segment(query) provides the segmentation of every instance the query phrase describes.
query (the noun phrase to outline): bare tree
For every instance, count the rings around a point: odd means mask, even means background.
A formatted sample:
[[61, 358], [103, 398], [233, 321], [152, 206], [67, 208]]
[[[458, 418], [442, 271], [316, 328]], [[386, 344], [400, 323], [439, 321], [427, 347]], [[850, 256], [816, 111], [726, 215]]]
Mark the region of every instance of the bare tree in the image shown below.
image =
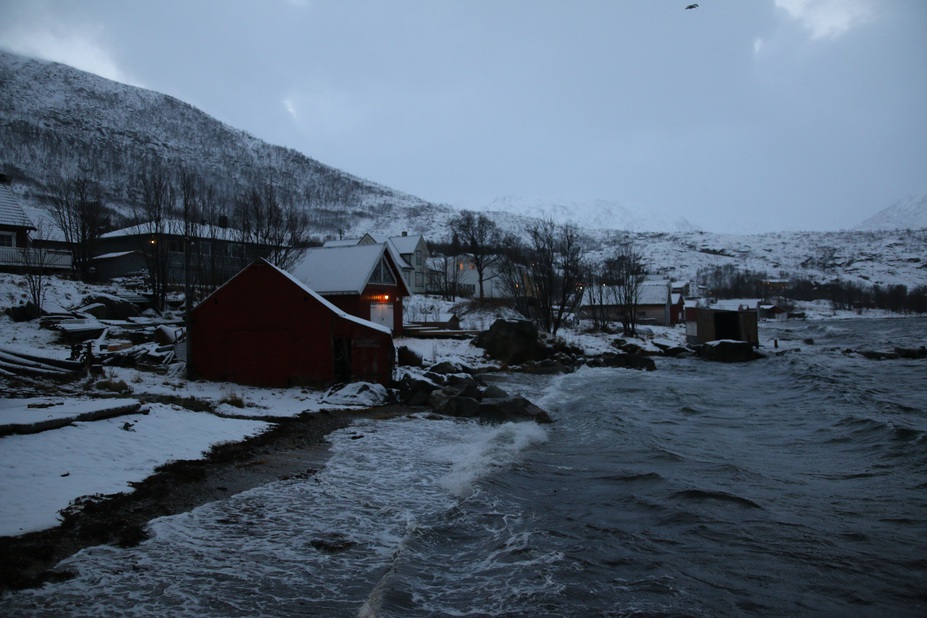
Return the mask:
[[136, 212], [138, 223], [147, 236], [147, 245], [142, 252], [146, 254], [147, 269], [155, 307], [159, 310], [163, 310], [169, 281], [170, 253], [168, 234], [179, 231], [172, 229], [171, 221], [175, 199], [175, 192], [171, 177], [166, 168], [159, 162], [149, 162], [137, 178], [137, 184], [141, 197]]
[[94, 256], [96, 242], [109, 226], [109, 221], [104, 204], [101, 188], [85, 174], [79, 174], [71, 177], [62, 177], [51, 186], [50, 200], [46, 207], [52, 219], [61, 230], [72, 253], [72, 266], [83, 281], [89, 280], [91, 260]]
[[557, 271], [559, 279], [557, 302], [557, 307], [555, 312], [552, 333], [556, 334], [565, 317], [573, 312], [581, 301], [583, 290], [582, 285], [588, 274], [588, 269], [583, 254], [578, 228], [571, 224], [564, 224], [559, 227], [556, 240], [557, 258]]
[[497, 224], [484, 214], [478, 214], [465, 210], [448, 222], [452, 234], [460, 245], [463, 251], [470, 255], [477, 273], [478, 280], [479, 298], [484, 298], [484, 283], [496, 275], [490, 273], [493, 267], [501, 261], [500, 251], [503, 238], [502, 233]]
[[526, 317], [531, 317], [531, 300], [534, 293], [529, 274], [529, 251], [525, 244], [517, 237], [511, 234], [506, 236], [503, 244], [502, 259], [498, 267], [500, 274], [501, 281], [508, 295], [512, 300], [514, 309]]
[[45, 238], [44, 225], [40, 222], [27, 245], [20, 248], [20, 259], [24, 272], [30, 299], [40, 312], [44, 302], [49, 268], [53, 261], [51, 254], [41, 242]]
[[529, 239], [528, 256], [528, 270], [530, 281], [536, 296], [538, 308], [537, 322], [545, 331], [555, 334], [562, 325], [564, 318], [573, 311], [581, 299], [582, 290], [580, 286], [585, 276], [585, 266], [577, 228], [570, 224], [558, 225], [549, 219], [529, 225], [527, 233]]
[[241, 233], [241, 239], [246, 260], [263, 257], [276, 266], [285, 270], [294, 265], [306, 250], [309, 238], [309, 217], [305, 210], [301, 210], [289, 201], [283, 201], [271, 182], [266, 182], [262, 187], [254, 186], [244, 195], [239, 198], [236, 204], [236, 214]]
[[437, 271], [429, 281], [429, 292], [441, 295], [446, 300], [453, 300], [459, 296], [460, 270], [458, 259], [461, 251], [458, 239], [453, 235], [448, 239], [430, 243], [430, 249], [433, 256], [431, 262], [437, 266]]
[[528, 241], [528, 270], [537, 301], [537, 312], [536, 320], [539, 326], [548, 332], [552, 332], [553, 326], [553, 307], [554, 289], [556, 281], [555, 272], [555, 225], [552, 219], [549, 219], [530, 224], [527, 229]]
[[638, 319], [638, 311], [641, 285], [644, 280], [646, 272], [644, 268], [642, 259], [633, 242], [630, 238], [619, 244], [612, 258], [606, 259], [606, 271], [608, 278], [614, 281], [615, 285], [607, 289], [613, 290], [614, 298], [610, 300], [617, 306], [619, 318], [622, 324], [624, 334], [628, 336], [635, 336]]

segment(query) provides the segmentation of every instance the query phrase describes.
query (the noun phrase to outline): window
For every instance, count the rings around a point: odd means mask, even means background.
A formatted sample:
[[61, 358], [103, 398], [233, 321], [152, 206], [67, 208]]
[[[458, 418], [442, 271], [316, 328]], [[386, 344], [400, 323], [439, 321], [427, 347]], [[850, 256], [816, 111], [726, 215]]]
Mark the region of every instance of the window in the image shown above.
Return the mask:
[[424, 286], [423, 285], [423, 273], [421, 272], [416, 272], [415, 275], [415, 286], [420, 287]]
[[417, 266], [421, 266], [423, 262], [423, 254], [422, 250], [416, 250], [415, 253], [415, 265]]
[[382, 257], [370, 278], [370, 283], [392, 284], [396, 284], [396, 280], [388, 265]]
[[14, 240], [15, 238], [13, 233], [7, 232], [0, 232], [0, 247], [15, 247]]

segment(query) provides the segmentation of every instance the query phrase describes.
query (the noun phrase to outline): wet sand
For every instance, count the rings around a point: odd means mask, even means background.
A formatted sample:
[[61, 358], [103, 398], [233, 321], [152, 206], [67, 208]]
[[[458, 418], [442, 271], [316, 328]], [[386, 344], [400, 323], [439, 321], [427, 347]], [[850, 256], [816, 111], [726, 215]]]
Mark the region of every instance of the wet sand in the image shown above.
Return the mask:
[[170, 462], [142, 482], [133, 484], [134, 491], [85, 502], [81, 507], [66, 514], [63, 523], [55, 528], [15, 537], [0, 537], [0, 591], [40, 586], [43, 582], [67, 579], [73, 575], [65, 571], [56, 571], [55, 566], [62, 560], [84, 548], [104, 544], [126, 547], [136, 545], [147, 538], [147, 523], [156, 518], [185, 512], [197, 507], [274, 481], [315, 474], [327, 458], [326, 436], [333, 431], [348, 426], [358, 418], [390, 418], [424, 410], [400, 405], [392, 405], [364, 411], [339, 411], [314, 413], [291, 419], [273, 419], [279, 424], [264, 433], [244, 441], [217, 445], [204, 459]]

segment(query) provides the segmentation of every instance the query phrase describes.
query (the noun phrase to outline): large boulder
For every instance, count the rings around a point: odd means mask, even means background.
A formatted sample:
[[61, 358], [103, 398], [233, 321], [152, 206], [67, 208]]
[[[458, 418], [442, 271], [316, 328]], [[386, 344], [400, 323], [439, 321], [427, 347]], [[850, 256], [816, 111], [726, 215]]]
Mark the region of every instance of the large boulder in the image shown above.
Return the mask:
[[497, 319], [488, 330], [482, 332], [474, 339], [473, 344], [484, 349], [491, 358], [507, 364], [520, 364], [531, 361], [543, 360], [548, 354], [548, 348], [540, 341], [537, 326], [528, 320], [515, 320]]
[[918, 348], [908, 348], [896, 347], [895, 352], [900, 358], [909, 359], [920, 359], [927, 358], [927, 347], [921, 346]]
[[485, 398], [478, 404], [478, 416], [483, 420], [499, 423], [513, 421], [522, 421], [527, 420], [545, 424], [553, 422], [548, 413], [523, 397], [516, 396], [512, 397], [493, 399]]
[[398, 362], [398, 366], [423, 367], [423, 358], [416, 352], [405, 346], [399, 346], [397, 352]]
[[869, 350], [859, 351], [859, 355], [871, 360], [894, 360], [900, 358], [900, 354], [896, 352], [888, 352]]
[[706, 343], [697, 348], [697, 355], [701, 358], [709, 361], [729, 363], [747, 362], [760, 359], [767, 358], [754, 350], [753, 344], [747, 341], [727, 340], [719, 340]]
[[427, 405], [430, 394], [440, 388], [437, 384], [426, 379], [412, 377], [406, 373], [398, 383], [400, 400], [404, 403], [411, 406], [418, 406]]
[[115, 296], [107, 294], [92, 294], [84, 298], [79, 309], [77, 311], [90, 314], [99, 319], [124, 320], [130, 317], [136, 317], [140, 315], [139, 311], [131, 302]]
[[31, 301], [20, 305], [7, 308], [4, 312], [15, 322], [21, 322], [30, 321], [41, 317], [42, 313], [41, 309]]
[[647, 356], [643, 356], [636, 354], [631, 354], [622, 352], [618, 353], [613, 353], [609, 352], [589, 361], [588, 365], [592, 367], [613, 367], [652, 371], [656, 370], [656, 365], [653, 359]]
[[440, 406], [436, 407], [435, 411], [444, 415], [456, 417], [470, 418], [478, 416], [480, 411], [480, 402], [472, 397], [460, 396], [454, 396], [446, 399]]
[[499, 387], [493, 386], [481, 389], [474, 384], [463, 386], [448, 386], [432, 391], [428, 397], [428, 404], [432, 406], [437, 413], [447, 416], [467, 418], [478, 418], [482, 421], [492, 422], [531, 421], [550, 424], [552, 420], [548, 413], [523, 397], [518, 396], [512, 397]]

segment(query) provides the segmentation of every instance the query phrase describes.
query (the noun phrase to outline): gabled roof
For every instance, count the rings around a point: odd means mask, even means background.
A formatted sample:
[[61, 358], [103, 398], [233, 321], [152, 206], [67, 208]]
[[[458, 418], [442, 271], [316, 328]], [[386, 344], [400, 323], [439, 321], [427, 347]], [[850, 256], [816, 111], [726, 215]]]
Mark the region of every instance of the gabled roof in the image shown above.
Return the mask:
[[388, 238], [396, 247], [400, 254], [413, 254], [417, 247], [419, 242], [422, 237], [421, 235], [407, 235], [403, 236], [395, 236]]
[[[402, 253], [392, 239], [383, 235], [367, 233], [354, 244], [362, 245], [381, 244], [385, 244], [390, 252], [394, 261], [399, 268], [405, 270], [413, 270], [413, 266], [402, 257]], [[395, 238], [402, 238], [400, 237], [392, 237]]]
[[334, 305], [304, 283], [291, 274], [275, 266], [262, 258], [260, 258], [246, 267], [202, 301], [200, 305], [206, 304], [213, 296], [221, 291], [225, 287], [230, 285], [243, 273], [259, 264], [269, 267], [287, 279], [324, 306], [330, 311], [339, 317], [351, 322], [388, 334], [392, 334], [391, 329], [382, 325], [348, 314]]
[[670, 290], [668, 281], [643, 281], [639, 289], [638, 305], [665, 305], [668, 301]]
[[35, 227], [23, 210], [15, 196], [10, 185], [0, 183], [0, 225], [11, 227], [17, 227], [27, 229], [35, 229]]
[[386, 244], [374, 244], [310, 249], [291, 269], [293, 276], [321, 294], [361, 294], [367, 285], [380, 261], [386, 258], [391, 267], [397, 286], [401, 287], [404, 295], [412, 295], [398, 269], [394, 257], [388, 252]]
[[[670, 293], [668, 283], [664, 281], [644, 281], [639, 285], [637, 305], [666, 305]], [[618, 286], [605, 286], [601, 293], [603, 298], [598, 298], [592, 294], [592, 290], [588, 289], [584, 292], [582, 306], [598, 305], [600, 304], [612, 306], [618, 303], [618, 299], [622, 296]]]

